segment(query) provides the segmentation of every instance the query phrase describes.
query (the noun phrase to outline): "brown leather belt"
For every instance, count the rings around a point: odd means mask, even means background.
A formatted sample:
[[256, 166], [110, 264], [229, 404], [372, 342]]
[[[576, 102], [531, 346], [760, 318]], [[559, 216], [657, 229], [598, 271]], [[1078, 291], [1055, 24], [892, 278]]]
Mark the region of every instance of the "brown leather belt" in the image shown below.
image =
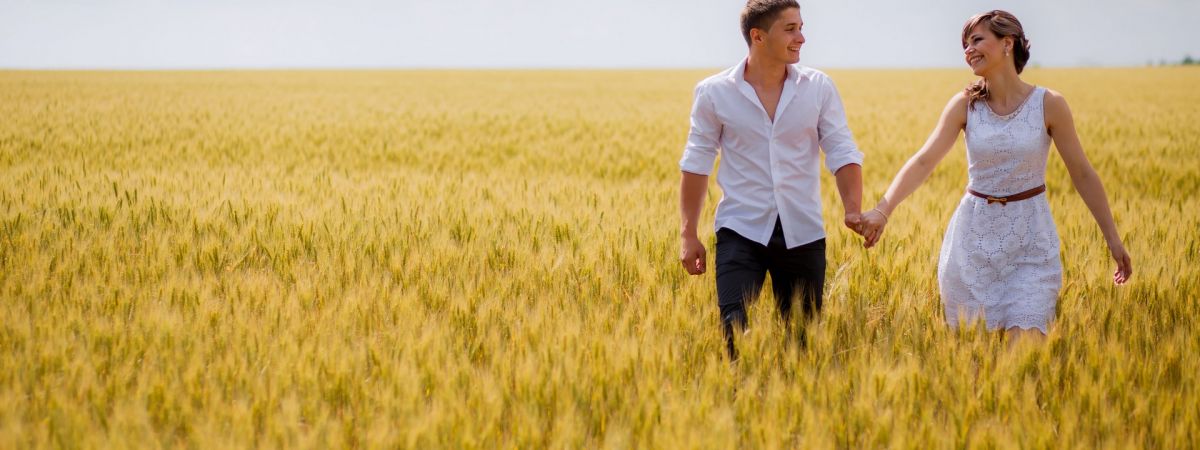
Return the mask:
[[970, 189], [966, 189], [968, 193], [975, 196], [986, 199], [988, 204], [990, 204], [998, 202], [1003, 206], [1010, 202], [1023, 200], [1031, 198], [1046, 191], [1046, 185], [1040, 185], [1040, 186], [1015, 194], [1003, 197], [998, 197], [980, 193]]

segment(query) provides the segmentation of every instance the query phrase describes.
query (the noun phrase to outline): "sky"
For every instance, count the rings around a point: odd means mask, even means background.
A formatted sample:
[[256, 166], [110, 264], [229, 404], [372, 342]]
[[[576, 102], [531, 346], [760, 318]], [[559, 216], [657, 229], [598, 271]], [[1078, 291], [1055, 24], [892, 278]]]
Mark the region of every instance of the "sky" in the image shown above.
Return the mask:
[[[38, 69], [399, 68], [719, 68], [736, 64], [747, 52], [737, 21], [744, 1], [734, 0], [337, 0], [0, 0], [0, 68]], [[800, 3], [807, 41], [801, 51], [801, 64], [823, 68], [914, 68], [963, 66], [959, 33], [966, 19], [976, 13], [997, 8], [1011, 11], [1021, 20], [1032, 46], [1031, 67], [1136, 66], [1200, 56], [1200, 0], [1029, 0], [1011, 1], [945, 0], [827, 0]]]

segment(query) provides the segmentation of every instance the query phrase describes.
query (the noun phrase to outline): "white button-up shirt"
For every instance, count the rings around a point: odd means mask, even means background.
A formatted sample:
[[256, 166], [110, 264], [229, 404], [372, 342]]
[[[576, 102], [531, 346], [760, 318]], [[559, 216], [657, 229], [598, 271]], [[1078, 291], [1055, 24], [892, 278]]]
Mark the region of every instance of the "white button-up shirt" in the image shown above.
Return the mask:
[[765, 245], [769, 242], [777, 217], [781, 222], [785, 243], [790, 249], [824, 238], [819, 177], [819, 149], [824, 150], [826, 167], [833, 173], [847, 164], [862, 164], [863, 158], [849, 129], [840, 97], [831, 79], [824, 73], [807, 67], [787, 65], [787, 75], [772, 123], [751, 85], [744, 80], [745, 63], [744, 59], [740, 64], [702, 81], [696, 86], [689, 137], [680, 163], [681, 171], [709, 176], [720, 148], [721, 160], [717, 179], [724, 194], [717, 207], [714, 229], [728, 228], [746, 238]]

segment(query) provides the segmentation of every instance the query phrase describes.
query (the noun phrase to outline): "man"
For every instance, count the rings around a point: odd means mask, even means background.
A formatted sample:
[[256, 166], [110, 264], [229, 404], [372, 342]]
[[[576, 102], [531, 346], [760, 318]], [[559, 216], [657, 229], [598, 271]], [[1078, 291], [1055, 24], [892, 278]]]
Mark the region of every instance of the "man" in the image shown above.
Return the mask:
[[700, 275], [706, 271], [706, 250], [697, 235], [697, 225], [718, 148], [722, 156], [717, 180], [724, 193], [716, 211], [716, 277], [720, 315], [730, 359], [737, 360], [733, 330], [746, 327], [745, 304], [757, 296], [768, 271], [771, 275], [775, 299], [784, 322], [789, 323], [793, 298], [801, 298], [806, 319], [821, 309], [826, 260], [819, 182], [819, 149], [826, 153], [825, 167], [835, 174], [848, 228], [857, 229], [860, 215], [862, 156], [848, 127], [840, 97], [830, 78], [818, 70], [794, 65], [799, 59], [799, 48], [805, 43], [799, 6], [795, 0], [750, 0], [741, 13], [741, 30], [750, 50], [746, 60], [697, 84], [688, 140], [680, 165], [682, 172], [680, 204], [682, 223], [681, 262], [690, 275]]

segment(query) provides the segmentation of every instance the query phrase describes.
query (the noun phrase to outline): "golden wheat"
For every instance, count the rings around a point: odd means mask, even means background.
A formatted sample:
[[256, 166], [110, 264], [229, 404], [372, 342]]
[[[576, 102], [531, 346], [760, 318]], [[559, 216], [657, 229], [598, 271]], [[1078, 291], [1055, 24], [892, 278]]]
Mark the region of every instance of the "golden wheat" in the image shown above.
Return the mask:
[[[1071, 103], [1085, 149], [1106, 184], [1117, 222], [1136, 261], [1132, 284], [1114, 288], [1105, 243], [1055, 153], [1048, 168], [1050, 201], [1062, 240], [1065, 278], [1057, 321], [1044, 345], [1008, 350], [997, 334], [944, 326], [934, 273], [943, 230], [967, 180], [962, 144], [896, 213], [880, 247], [865, 252], [840, 223], [833, 178], [822, 175], [830, 260], [825, 312], [807, 331], [783, 329], [767, 300], [755, 305], [736, 368], [723, 359], [712, 276], [688, 277], [678, 265], [677, 162], [686, 136], [692, 86], [710, 72], [0, 72], [0, 415], [0, 448], [79, 447], [398, 447], [505, 448], [1062, 447], [1193, 448], [1200, 444], [1198, 253], [1200, 170], [1200, 70], [1180, 68], [1094, 70], [1032, 69], [1025, 79], [1061, 91]], [[945, 101], [971, 79], [968, 71], [832, 71], [863, 152], [868, 205], [929, 133]], [[792, 345], [798, 332], [808, 332], [810, 346]], [[705, 207], [710, 221], [716, 189]]]

